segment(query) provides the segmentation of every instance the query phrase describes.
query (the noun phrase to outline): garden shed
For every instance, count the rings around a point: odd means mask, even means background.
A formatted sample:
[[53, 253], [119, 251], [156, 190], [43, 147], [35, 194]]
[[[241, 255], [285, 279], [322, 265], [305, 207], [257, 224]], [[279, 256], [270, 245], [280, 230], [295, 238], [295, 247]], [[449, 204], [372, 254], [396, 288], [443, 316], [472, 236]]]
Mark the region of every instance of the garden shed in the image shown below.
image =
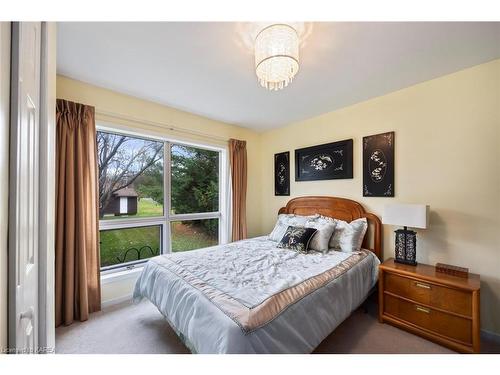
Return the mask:
[[104, 210], [104, 214], [112, 214], [116, 216], [125, 215], [133, 215], [137, 214], [137, 207], [138, 195], [134, 188], [130, 187], [126, 187], [115, 192], [112, 197], [109, 203]]

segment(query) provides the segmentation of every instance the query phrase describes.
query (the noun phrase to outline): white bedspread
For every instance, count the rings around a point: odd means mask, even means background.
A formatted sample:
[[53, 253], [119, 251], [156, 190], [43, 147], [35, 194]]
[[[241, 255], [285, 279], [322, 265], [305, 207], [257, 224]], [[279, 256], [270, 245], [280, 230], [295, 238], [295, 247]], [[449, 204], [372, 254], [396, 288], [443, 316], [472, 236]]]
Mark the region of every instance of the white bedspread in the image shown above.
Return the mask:
[[145, 297], [155, 304], [192, 351], [203, 353], [306, 353], [311, 351], [366, 298], [367, 294], [376, 281], [379, 261], [371, 252], [347, 253], [332, 251], [326, 254], [318, 253], [303, 254], [289, 250], [276, 248], [276, 243], [263, 237], [187, 252], [170, 254], [152, 258], [146, 265], [136, 284], [134, 295], [136, 301]]

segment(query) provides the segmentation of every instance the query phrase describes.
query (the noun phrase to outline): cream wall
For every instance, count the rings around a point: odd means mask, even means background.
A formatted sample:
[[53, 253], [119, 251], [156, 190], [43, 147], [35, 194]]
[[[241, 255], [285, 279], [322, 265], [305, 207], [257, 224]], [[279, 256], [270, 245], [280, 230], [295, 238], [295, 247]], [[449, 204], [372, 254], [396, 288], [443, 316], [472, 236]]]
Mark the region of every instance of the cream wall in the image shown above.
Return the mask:
[[[262, 134], [262, 155], [260, 160], [250, 160], [250, 164], [262, 162], [262, 205], [261, 216], [263, 233], [269, 233], [272, 229], [278, 209], [291, 198], [304, 195], [329, 195], [349, 198], [361, 202], [367, 210], [381, 215], [384, 204], [396, 202], [421, 203], [429, 204], [431, 209], [430, 228], [418, 232], [417, 260], [426, 263], [444, 262], [467, 267], [473, 272], [481, 274], [481, 316], [483, 329], [500, 334], [500, 60], [491, 62], [423, 83], [380, 97]], [[354, 138], [354, 178], [349, 180], [294, 182], [294, 149], [340, 140]], [[395, 130], [395, 198], [363, 198], [362, 193], [362, 136]], [[291, 151], [291, 197], [274, 197], [273, 154], [282, 151]], [[384, 226], [384, 259], [393, 256], [393, 227]]]
[[[261, 173], [260, 168], [260, 135], [253, 131], [240, 127], [213, 120], [119, 93], [60, 76], [57, 76], [57, 97], [89, 105], [96, 107], [96, 111], [109, 112], [135, 119], [140, 119], [146, 122], [164, 123], [174, 127], [196, 132], [200, 132], [227, 139], [234, 138], [247, 141], [247, 154], [250, 161], [248, 168], [248, 174], [249, 188], [247, 194], [247, 209], [248, 231], [249, 236], [256, 236], [261, 234], [260, 216], [260, 203], [261, 195], [259, 189], [252, 189], [251, 186], [260, 186]], [[174, 139], [205, 143], [217, 146], [224, 146], [228, 143], [214, 139], [195, 136], [167, 129], [163, 129], [135, 121], [119, 120], [113, 117], [96, 114], [96, 121], [101, 123], [121, 125], [141, 131], [146, 131], [168, 135]], [[131, 294], [137, 276], [135, 272], [128, 277], [124, 277], [117, 281], [106, 280], [102, 286], [102, 299], [104, 303], [122, 300]]]

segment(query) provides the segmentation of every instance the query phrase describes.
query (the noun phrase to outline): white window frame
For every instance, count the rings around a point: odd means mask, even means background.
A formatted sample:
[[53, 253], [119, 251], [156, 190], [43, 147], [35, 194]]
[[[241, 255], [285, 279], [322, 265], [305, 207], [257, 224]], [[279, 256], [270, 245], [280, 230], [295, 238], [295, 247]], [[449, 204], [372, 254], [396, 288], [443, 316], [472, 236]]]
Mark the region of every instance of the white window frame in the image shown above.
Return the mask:
[[[164, 196], [163, 215], [155, 217], [128, 218], [108, 220], [99, 220], [99, 231], [106, 230], [134, 228], [160, 225], [161, 241], [160, 254], [167, 254], [171, 252], [171, 223], [178, 221], [209, 219], [218, 219], [218, 244], [227, 243], [229, 236], [226, 223], [228, 215], [228, 209], [225, 197], [227, 193], [226, 189], [228, 177], [226, 165], [228, 161], [227, 154], [227, 147], [216, 146], [176, 139], [176, 138], [145, 130], [132, 129], [122, 124], [99, 122], [96, 126], [98, 132], [104, 132], [164, 143], [164, 166], [163, 170], [164, 178], [164, 187], [163, 192]], [[219, 210], [215, 212], [180, 214], [171, 214], [171, 166], [170, 161], [172, 144], [194, 147], [218, 152], [219, 156], [218, 164], [219, 170], [219, 195]], [[101, 267], [101, 275], [107, 275], [111, 273], [121, 272], [143, 266], [147, 259], [128, 262], [113, 266]]]

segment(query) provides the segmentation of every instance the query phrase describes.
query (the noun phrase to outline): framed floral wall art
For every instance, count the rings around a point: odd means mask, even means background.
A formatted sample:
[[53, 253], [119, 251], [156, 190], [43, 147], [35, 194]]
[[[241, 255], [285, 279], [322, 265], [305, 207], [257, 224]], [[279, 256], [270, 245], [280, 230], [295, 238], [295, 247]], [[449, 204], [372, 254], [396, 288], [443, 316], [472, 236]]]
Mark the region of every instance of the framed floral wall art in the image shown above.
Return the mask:
[[394, 156], [395, 132], [388, 132], [380, 134], [363, 137], [363, 196], [368, 197], [394, 197]]
[[346, 179], [353, 178], [353, 140], [349, 139], [341, 141], [325, 144], [304, 148], [295, 150], [295, 181], [301, 181], [323, 180], [338, 179]]
[[274, 155], [274, 167], [275, 189], [275, 196], [290, 196], [290, 154], [287, 150], [287, 152], [278, 153]]

